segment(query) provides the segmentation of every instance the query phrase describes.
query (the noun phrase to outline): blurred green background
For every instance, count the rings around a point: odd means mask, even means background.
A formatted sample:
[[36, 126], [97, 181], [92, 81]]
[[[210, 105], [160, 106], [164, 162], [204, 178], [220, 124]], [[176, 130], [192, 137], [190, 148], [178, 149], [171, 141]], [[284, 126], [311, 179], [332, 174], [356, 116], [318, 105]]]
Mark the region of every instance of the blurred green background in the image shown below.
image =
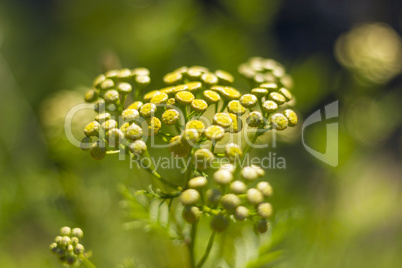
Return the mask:
[[[285, 237], [277, 247], [286, 250], [285, 258], [272, 267], [402, 267], [401, 130], [401, 61], [401, 5], [396, 1], [356, 0], [350, 1], [310, 0], [306, 1], [256, 0], [173, 0], [58, 1], [52, 0], [1, 1], [0, 13], [0, 267], [59, 267], [57, 260], [47, 249], [62, 225], [80, 226], [85, 232], [84, 245], [93, 251], [92, 261], [99, 267], [118, 267], [132, 258], [145, 267], [183, 267], [186, 251], [180, 244], [171, 243], [165, 235], [152, 231], [124, 230], [119, 185], [124, 184], [143, 189], [147, 186], [147, 173], [130, 169], [127, 161], [119, 161], [112, 157], [99, 162], [69, 143], [64, 134], [64, 118], [70, 107], [83, 102], [82, 94], [96, 75], [111, 68], [144, 66], [151, 70], [152, 89], [162, 85], [162, 75], [182, 65], [203, 65], [213, 70], [222, 69], [236, 74], [238, 65], [253, 56], [269, 57], [283, 62], [294, 79], [298, 113], [302, 120], [331, 102], [339, 100], [339, 117], [330, 122], [339, 122], [339, 166], [332, 167], [316, 159], [305, 150], [301, 141], [302, 126], [286, 133], [277, 146], [270, 151], [286, 159], [286, 170], [272, 169], [267, 171], [266, 179], [271, 182], [276, 192], [272, 202], [277, 212], [274, 220]], [[326, 122], [320, 122], [305, 130], [306, 144], [325, 153], [326, 135]], [[82, 129], [88, 120], [84, 112], [74, 118], [74, 134], [82, 138]], [[239, 262], [228, 260], [219, 267], [241, 267]], [[242, 241], [237, 239], [234, 247], [240, 255]], [[237, 76], [238, 85], [243, 85], [241, 78]], [[262, 157], [268, 153], [257, 151]]]

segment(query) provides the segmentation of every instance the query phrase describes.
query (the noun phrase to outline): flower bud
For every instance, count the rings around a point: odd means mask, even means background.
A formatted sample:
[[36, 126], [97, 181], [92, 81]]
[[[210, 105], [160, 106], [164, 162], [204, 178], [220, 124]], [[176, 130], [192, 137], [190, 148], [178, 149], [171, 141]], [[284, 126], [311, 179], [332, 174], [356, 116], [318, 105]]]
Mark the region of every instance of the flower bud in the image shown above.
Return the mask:
[[117, 89], [120, 94], [125, 95], [129, 94], [132, 90], [132, 86], [128, 83], [122, 82], [117, 85]]
[[240, 101], [241, 105], [247, 108], [251, 108], [255, 106], [258, 100], [256, 96], [252, 94], [245, 94], [240, 97]]
[[96, 136], [99, 134], [100, 124], [96, 121], [94, 121], [90, 123], [84, 128], [84, 133], [87, 137]]
[[177, 123], [177, 122], [180, 118], [180, 113], [175, 109], [168, 109], [170, 110], [166, 110], [162, 115], [162, 122], [167, 125], [173, 125]]
[[208, 109], [208, 105], [207, 102], [201, 99], [194, 99], [191, 103], [191, 107], [194, 111], [199, 112], [204, 112]]
[[136, 101], [134, 102], [127, 107], [127, 109], [134, 109], [138, 111], [143, 104], [141, 101]]
[[247, 188], [246, 186], [242, 181], [236, 180], [237, 181], [233, 181], [230, 186], [230, 189], [233, 193], [238, 194], [242, 194], [246, 192]]
[[132, 70], [132, 74], [136, 76], [148, 76], [150, 75], [150, 71], [147, 68], [143, 67], [140, 67], [136, 68]]
[[79, 238], [75, 236], [71, 237], [71, 245], [75, 246], [76, 245], [79, 243]]
[[99, 96], [99, 94], [96, 90], [92, 89], [90, 89], [85, 95], [85, 102], [91, 103], [97, 100]]
[[263, 103], [262, 107], [265, 112], [271, 113], [277, 111], [279, 107], [277, 103], [273, 101], [269, 100]]
[[270, 92], [277, 91], [278, 87], [279, 86], [275, 83], [273, 82], [267, 82], [269, 83], [264, 83], [260, 85], [260, 89], [261, 88], [268, 90]]
[[108, 104], [118, 104], [120, 100], [119, 98], [119, 94], [116, 90], [110, 89], [104, 95], [104, 99], [107, 105]]
[[265, 97], [268, 93], [268, 90], [264, 88], [255, 88], [251, 90], [251, 93], [255, 95], [256, 97], [261, 99], [261, 98]]
[[118, 127], [118, 123], [115, 120], [111, 119], [109, 120], [108, 120], [102, 123], [102, 128], [106, 131], [110, 130], [111, 129], [117, 128]]
[[211, 73], [205, 73], [201, 75], [201, 81], [208, 87], [212, 86], [218, 83], [218, 77]]
[[166, 74], [163, 78], [164, 83], [168, 85], [176, 85], [181, 83], [183, 79], [182, 73], [178, 72], [174, 72]]
[[242, 206], [238, 206], [235, 211], [234, 216], [237, 221], [242, 221], [248, 217], [249, 215], [249, 211], [246, 207]]
[[212, 90], [219, 92], [219, 93], [224, 99], [229, 100], [234, 100], [240, 98], [241, 95], [240, 92], [235, 89], [236, 88], [225, 86], [216, 86], [216, 85], [211, 87]]
[[157, 135], [162, 127], [161, 122], [157, 117], [152, 117], [152, 118], [147, 120], [148, 126], [148, 136]]
[[200, 209], [198, 207], [194, 206], [185, 206], [182, 213], [183, 218], [189, 223], [192, 224], [198, 221], [200, 217], [201, 213]]
[[188, 122], [187, 121], [186, 128], [187, 129], [196, 129], [201, 135], [204, 132], [205, 128], [205, 127], [202, 121], [198, 120], [192, 120]]
[[134, 123], [133, 123], [125, 130], [124, 134], [126, 138], [130, 140], [134, 140], [141, 139], [143, 134], [143, 132], [142, 128]]
[[52, 251], [50, 252], [56, 253], [57, 251], [58, 246], [57, 243], [53, 242], [55, 243], [51, 243], [49, 247], [49, 249]]
[[104, 158], [106, 155], [106, 151], [105, 144], [104, 144], [99, 141], [96, 141], [92, 146], [90, 150], [90, 154], [92, 158], [96, 160], [100, 160]]
[[69, 236], [63, 236], [61, 241], [60, 244], [62, 247], [66, 247], [70, 244], [70, 240], [71, 241]]
[[229, 129], [230, 133], [236, 133], [242, 130], [242, 123], [241, 118], [231, 113], [229, 113], [229, 115], [232, 121], [232, 123]]
[[231, 117], [226, 113], [216, 113], [213, 118], [213, 120], [215, 124], [224, 127], [222, 128], [227, 128], [231, 126], [232, 122]]
[[217, 232], [222, 232], [226, 230], [229, 224], [229, 221], [222, 215], [215, 215], [211, 221], [211, 225], [210, 223], [211, 229], [212, 229]]
[[139, 118], [139, 114], [138, 110], [134, 109], [127, 109], [123, 111], [121, 115], [122, 115], [123, 120], [126, 122], [131, 122], [138, 119]]
[[89, 151], [93, 144], [93, 142], [92, 138], [88, 137], [84, 137], [81, 141], [80, 146], [83, 151]]
[[202, 89], [202, 83], [197, 81], [193, 82], [191, 82], [184, 84], [188, 87], [188, 91], [193, 92], [195, 92], [201, 89]]
[[63, 236], [70, 236], [71, 232], [71, 228], [67, 226], [65, 226], [60, 229], [60, 234]]
[[195, 177], [189, 180], [188, 185], [188, 187], [194, 189], [198, 189], [202, 188], [207, 185], [208, 181], [207, 180], [204, 176], [197, 176], [199, 177]]
[[124, 135], [120, 129], [114, 128], [116, 129], [110, 129], [106, 134], [106, 140], [110, 146], [111, 147], [117, 147], [124, 139]]
[[285, 88], [280, 88], [278, 92], [283, 96], [285, 97], [286, 101], [288, 101], [292, 99], [292, 94]]
[[258, 215], [262, 217], [263, 218], [267, 218], [271, 216], [272, 214], [272, 205], [269, 203], [262, 203], [258, 205], [257, 211]]
[[221, 198], [221, 194], [220, 190], [214, 188], [212, 189], [208, 189], [206, 192], [207, 201], [212, 204], [215, 204], [219, 202]]
[[247, 124], [251, 127], [260, 127], [263, 123], [263, 118], [260, 112], [257, 111], [253, 111], [248, 115], [246, 120]]
[[151, 98], [150, 102], [156, 105], [166, 103], [169, 98], [167, 94], [165, 93], [158, 93], [160, 94], [156, 94]]
[[106, 112], [98, 114], [95, 118], [96, 121], [100, 123], [104, 123], [103, 122], [111, 119], [111, 115], [109, 113]]
[[115, 85], [113, 81], [114, 80], [109, 79], [105, 79], [105, 80], [101, 82], [100, 87], [99, 85], [100, 90], [105, 91], [113, 88]]
[[256, 187], [257, 187], [257, 189], [261, 192], [264, 197], [270, 197], [272, 195], [273, 191], [272, 187], [268, 182], [262, 181], [264, 182], [259, 182]]
[[147, 75], [139, 75], [135, 77], [135, 79], [134, 84], [138, 87], [143, 88], [150, 84], [151, 80], [149, 76]]
[[205, 131], [205, 135], [207, 139], [215, 141], [218, 141], [222, 139], [225, 133], [225, 130], [220, 126], [214, 125], [210, 125]]
[[155, 104], [151, 103], [147, 103], [142, 106], [141, 106], [140, 110], [140, 114], [144, 117], [150, 117], [154, 115], [157, 110], [157, 108]]
[[229, 73], [225, 71], [221, 70], [217, 70], [216, 69], [215, 74], [219, 81], [219, 84], [224, 85], [231, 85], [234, 81], [234, 77]]
[[277, 114], [272, 115], [270, 119], [272, 125], [275, 129], [279, 130], [283, 130], [287, 128], [288, 124], [288, 120], [284, 115], [280, 113], [275, 113]]
[[193, 189], [188, 189], [184, 191], [183, 191], [180, 196], [180, 201], [184, 206], [188, 206], [193, 205], [199, 201], [200, 199], [200, 195], [197, 190]]
[[291, 126], [292, 127], [297, 125], [298, 119], [296, 114], [293, 110], [289, 109], [286, 109], [283, 113], [286, 118], [287, 118], [288, 122], [288, 126]]
[[243, 154], [243, 152], [239, 145], [232, 143], [230, 143], [225, 146], [225, 150], [224, 151], [227, 158], [232, 162], [234, 162], [240, 160]]
[[258, 190], [254, 188], [250, 188], [247, 192], [246, 197], [249, 203], [255, 205], [257, 205], [264, 201], [262, 200], [264, 199], [262, 193]]
[[144, 141], [140, 140], [137, 140], [133, 142], [127, 144], [127, 147], [132, 154], [137, 157], [141, 156], [147, 149], [147, 146]]
[[181, 91], [177, 93], [176, 92], [175, 98], [178, 104], [185, 105], [191, 104], [195, 97], [194, 96], [191, 92], [187, 91]]
[[248, 166], [243, 168], [241, 171], [241, 176], [246, 180], [252, 181], [264, 175], [265, 172], [259, 167], [258, 166], [252, 165], [253, 166]]
[[265, 233], [268, 229], [268, 225], [266, 220], [265, 219], [262, 219], [258, 220], [255, 224], [255, 228], [257, 232], [261, 233]]
[[194, 152], [194, 163], [197, 169], [204, 170], [208, 168], [211, 164], [212, 162], [215, 157], [213, 153], [210, 150], [206, 149], [199, 149]]
[[78, 255], [82, 254], [85, 250], [84, 246], [81, 244], [77, 244], [74, 248], [74, 253]]
[[83, 237], [83, 231], [79, 228], [73, 228], [71, 232], [71, 236], [76, 237], [79, 239]]
[[222, 206], [226, 209], [229, 210], [233, 210], [237, 208], [241, 203], [241, 201], [239, 197], [237, 195], [233, 194], [225, 194], [221, 199]]
[[203, 93], [203, 95], [206, 101], [211, 104], [219, 102], [221, 98], [219, 94], [217, 92], [210, 90], [205, 90]]
[[226, 164], [222, 164], [219, 169], [223, 170], [227, 170], [232, 173], [234, 172], [236, 168], [235, 167], [233, 164], [227, 163]]
[[218, 184], [225, 185], [231, 182], [233, 178], [233, 174], [229, 171], [225, 169], [221, 169], [217, 171], [213, 174], [214, 181], [215, 180]]
[[269, 99], [275, 102], [279, 105], [280, 105], [286, 102], [286, 98], [281, 94], [276, 92], [273, 92], [269, 94]]
[[241, 101], [235, 100], [233, 100], [228, 103], [228, 107], [227, 108], [229, 112], [237, 115], [241, 115], [245, 113], [246, 110], [240, 102]]
[[197, 130], [193, 129], [185, 129], [183, 135], [184, 140], [191, 145], [195, 145], [198, 140], [200, 136], [199, 132]]
[[100, 89], [100, 85], [105, 79], [106, 81], [106, 77], [102, 74], [100, 75], [99, 75], [94, 79], [93, 86], [97, 89], [99, 90]]

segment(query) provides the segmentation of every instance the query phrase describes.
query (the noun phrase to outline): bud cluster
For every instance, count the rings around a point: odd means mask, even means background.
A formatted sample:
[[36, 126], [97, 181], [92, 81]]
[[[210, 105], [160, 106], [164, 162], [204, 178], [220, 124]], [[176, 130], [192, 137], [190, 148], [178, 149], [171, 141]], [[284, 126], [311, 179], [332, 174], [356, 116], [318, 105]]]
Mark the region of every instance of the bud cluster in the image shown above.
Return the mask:
[[83, 231], [79, 228], [75, 228], [71, 229], [70, 227], [65, 226], [60, 229], [60, 235], [55, 238], [54, 242], [50, 245], [50, 249], [59, 259], [61, 263], [66, 264], [71, 266], [75, 264], [80, 262], [85, 251], [84, 247], [79, 241], [83, 236]]
[[[248, 93], [242, 94], [233, 86], [234, 78], [230, 73], [222, 70], [211, 71], [202, 66], [181, 67], [163, 77], [164, 87], [143, 93], [143, 89], [150, 83], [149, 71], [144, 68], [116, 70], [107, 72], [95, 79], [94, 85], [85, 98], [87, 102], [96, 102], [95, 109], [98, 113], [94, 121], [90, 122], [84, 129], [85, 137], [82, 141], [82, 150], [89, 150], [92, 157], [99, 160], [107, 154], [119, 152], [129, 153], [132, 159], [140, 160], [151, 146], [149, 137], [159, 137], [174, 157], [187, 158], [186, 174], [180, 186], [174, 187], [168, 178], [163, 178], [154, 170], [147, 170], [167, 186], [179, 191], [180, 201], [184, 207], [183, 218], [190, 223], [195, 223], [202, 214], [212, 215], [211, 226], [215, 231], [224, 231], [231, 220], [236, 221], [248, 220], [254, 223], [256, 230], [262, 233], [267, 230], [267, 219], [272, 215], [272, 205], [266, 201], [272, 193], [272, 188], [268, 182], [257, 182], [264, 174], [264, 170], [254, 165], [240, 168], [240, 163], [250, 148], [250, 143], [245, 146], [231, 142], [225, 143], [223, 138], [239, 133], [247, 135], [248, 130], [253, 129], [255, 142], [257, 137], [273, 129], [280, 131], [297, 124], [297, 114], [289, 108], [295, 100], [291, 92], [292, 81], [282, 65], [271, 59], [253, 58], [239, 67], [239, 72], [250, 81], [252, 88]], [[215, 161], [224, 158], [229, 162], [217, 168], [212, 165]], [[130, 92], [133, 96], [133, 102], [125, 106], [126, 98]], [[218, 142], [224, 152], [216, 150]]]

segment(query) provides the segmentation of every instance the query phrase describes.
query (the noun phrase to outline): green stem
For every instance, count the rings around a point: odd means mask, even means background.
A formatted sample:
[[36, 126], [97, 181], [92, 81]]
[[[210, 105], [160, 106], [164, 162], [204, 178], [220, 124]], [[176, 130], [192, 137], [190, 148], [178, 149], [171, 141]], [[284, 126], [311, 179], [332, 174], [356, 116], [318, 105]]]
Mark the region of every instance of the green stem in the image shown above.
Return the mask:
[[88, 268], [96, 268], [96, 266], [91, 262], [83, 255], [81, 255], [80, 258], [82, 262], [83, 265]]
[[190, 238], [190, 242], [188, 246], [189, 248], [189, 252], [190, 264], [191, 268], [197, 267], [195, 265], [195, 254], [194, 250], [195, 246], [195, 242], [197, 230], [197, 223], [196, 221], [193, 225], [192, 223]]
[[179, 190], [180, 187], [177, 185], [173, 183], [172, 183], [165, 179], [161, 177], [161, 175], [154, 170], [150, 168], [144, 168], [147, 172], [151, 174], [155, 178], [164, 184], [174, 189]]
[[202, 266], [205, 262], [208, 257], [213, 245], [215, 236], [215, 231], [213, 231], [208, 242], [208, 244], [204, 254], [197, 265], [196, 264], [196, 268], [201, 268]]
[[253, 136], [249, 142], [247, 142], [247, 144], [244, 150], [243, 151], [243, 156], [241, 160], [243, 160], [243, 159], [252, 147], [250, 146], [254, 144], [257, 139], [261, 134], [257, 131], [256, 131]]

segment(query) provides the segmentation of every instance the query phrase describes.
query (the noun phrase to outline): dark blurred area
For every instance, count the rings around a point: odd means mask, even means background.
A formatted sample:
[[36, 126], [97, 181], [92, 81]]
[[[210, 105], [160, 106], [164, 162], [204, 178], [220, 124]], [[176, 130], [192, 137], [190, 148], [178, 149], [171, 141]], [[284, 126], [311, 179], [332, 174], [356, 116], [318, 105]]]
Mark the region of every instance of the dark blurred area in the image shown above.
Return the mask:
[[[295, 210], [298, 216], [287, 221], [286, 238], [281, 246], [286, 249], [286, 260], [268, 267], [398, 267], [402, 265], [401, 161], [402, 35], [402, 2], [395, 0], [304, 0], [254, 0], [173, 0], [60, 1], [52, 0], [10, 1], [2, 0], [0, 13], [0, 267], [58, 267], [57, 259], [48, 252], [48, 246], [62, 225], [79, 226], [84, 230], [86, 247], [93, 251], [92, 261], [100, 267], [121, 267], [124, 259], [134, 258], [146, 263], [145, 267], [180, 267], [179, 256], [185, 254], [183, 248], [171, 245], [167, 238], [157, 234], [123, 228], [118, 185], [126, 184], [136, 188], [147, 188], [147, 173], [131, 170], [128, 163], [112, 158], [97, 162], [68, 142], [64, 132], [64, 117], [72, 106], [83, 102], [84, 91], [90, 87], [95, 76], [110, 69], [123, 67], [132, 68], [143, 66], [151, 70], [151, 89], [162, 87], [162, 75], [180, 66], [203, 65], [213, 70], [222, 69], [237, 75], [235, 85], [243, 92], [249, 90], [237, 72], [237, 66], [254, 55], [281, 61], [294, 79], [297, 110], [301, 121], [334, 101], [339, 101], [339, 116], [330, 122], [339, 123], [338, 165], [334, 167], [320, 161], [307, 152], [302, 142], [302, 126], [283, 134], [277, 147], [270, 150], [285, 158], [287, 163], [285, 170], [269, 169], [266, 176], [275, 189], [273, 204], [279, 216]], [[327, 133], [325, 121], [310, 127], [304, 132], [306, 143], [316, 150], [325, 153]], [[73, 133], [80, 138], [89, 113], [79, 113], [74, 119]], [[229, 262], [226, 267], [244, 267]], [[263, 157], [267, 152], [256, 151]], [[127, 242], [127, 233], [133, 238]]]

